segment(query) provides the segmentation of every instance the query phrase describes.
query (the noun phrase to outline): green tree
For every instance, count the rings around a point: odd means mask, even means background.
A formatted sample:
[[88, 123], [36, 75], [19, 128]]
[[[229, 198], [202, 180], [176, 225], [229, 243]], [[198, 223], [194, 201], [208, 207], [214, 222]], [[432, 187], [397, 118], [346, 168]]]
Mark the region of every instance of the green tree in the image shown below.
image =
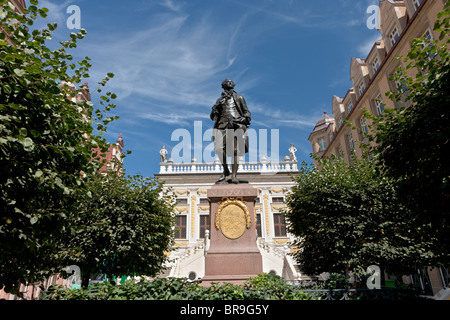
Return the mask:
[[[76, 99], [81, 94], [88, 94], [88, 89], [82, 88], [91, 68], [88, 57], [76, 63], [68, 50], [76, 47], [78, 42], [86, 33], [85, 29], [70, 35], [70, 40], [60, 43], [62, 47], [51, 51], [46, 44], [57, 25], [49, 23], [44, 30], [32, 30], [33, 23], [40, 17], [45, 18], [49, 10], [37, 8], [38, 1], [31, 0], [25, 14], [20, 14], [13, 10], [7, 0], [0, 0], [0, 197], [0, 289], [4, 286], [7, 291], [16, 290], [19, 283], [36, 282], [60, 271], [64, 249], [58, 240], [71, 226], [71, 221], [76, 213], [77, 197], [85, 188], [81, 173], [91, 174], [99, 168], [98, 161], [92, 161], [92, 148], [98, 146], [102, 152], [107, 148], [106, 140], [100, 137], [113, 117], [104, 117], [106, 111], [116, 106], [108, 103], [116, 96], [109, 93], [101, 99], [104, 110], [95, 109], [89, 99]], [[99, 85], [103, 87], [114, 74], [109, 74]], [[98, 131], [93, 133], [96, 122]]]
[[74, 233], [67, 235], [68, 242], [67, 247], [71, 248], [68, 258], [68, 263], [79, 266], [82, 274], [82, 286], [87, 287], [90, 274], [106, 274], [111, 280], [113, 276], [141, 275], [154, 276], [161, 270], [166, 259], [165, 253], [171, 250], [173, 243], [173, 229], [175, 222], [172, 212], [174, 200], [163, 190], [163, 184], [153, 178], [144, 178], [138, 175], [134, 176], [119, 175], [111, 171], [108, 175], [97, 174], [86, 177], [86, 181], [89, 192], [80, 203], [79, 212], [79, 218], [75, 223], [77, 227]]
[[295, 243], [299, 249], [295, 257], [307, 274], [319, 274], [323, 272], [340, 273], [365, 270], [369, 265], [378, 265], [382, 270], [395, 274], [408, 274], [419, 266], [426, 265], [430, 258], [427, 248], [429, 243], [422, 241], [420, 233], [415, 228], [419, 223], [397, 197], [395, 182], [382, 176], [374, 163], [366, 159], [352, 159], [352, 165], [347, 165], [341, 157], [334, 156], [318, 160], [318, 168], [309, 166], [304, 163], [300, 170], [300, 174], [293, 178], [296, 183], [287, 199], [288, 210], [285, 214], [289, 222], [287, 229], [299, 239]]
[[450, 241], [450, 162], [448, 158], [450, 147], [450, 55], [448, 48], [450, 24], [450, 2], [447, 2], [444, 11], [439, 14], [434, 29], [440, 35], [439, 39], [433, 40], [425, 37], [414, 39], [411, 44], [411, 49], [406, 58], [399, 57], [407, 67], [398, 68], [398, 73], [391, 79], [406, 87], [406, 92], [398, 91], [386, 94], [394, 101], [401, 102], [405, 106], [397, 109], [386, 110], [380, 118], [374, 117], [374, 134], [371, 139], [378, 143], [373, 152], [379, 154], [379, 162], [385, 174], [399, 181], [399, 193], [403, 200], [414, 213], [417, 221], [426, 227], [421, 229], [423, 237], [428, 241], [435, 240], [432, 250], [436, 258], [432, 265], [446, 264], [450, 263], [450, 253], [448, 245]]

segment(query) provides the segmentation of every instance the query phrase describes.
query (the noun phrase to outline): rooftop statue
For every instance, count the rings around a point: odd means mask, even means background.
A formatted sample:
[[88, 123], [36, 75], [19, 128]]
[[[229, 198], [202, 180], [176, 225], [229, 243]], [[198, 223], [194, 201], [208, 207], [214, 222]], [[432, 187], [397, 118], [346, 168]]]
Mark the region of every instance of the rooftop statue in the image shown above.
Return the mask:
[[165, 147], [164, 145], [160, 151], [160, 157], [161, 163], [167, 163], [167, 160], [168, 152]]

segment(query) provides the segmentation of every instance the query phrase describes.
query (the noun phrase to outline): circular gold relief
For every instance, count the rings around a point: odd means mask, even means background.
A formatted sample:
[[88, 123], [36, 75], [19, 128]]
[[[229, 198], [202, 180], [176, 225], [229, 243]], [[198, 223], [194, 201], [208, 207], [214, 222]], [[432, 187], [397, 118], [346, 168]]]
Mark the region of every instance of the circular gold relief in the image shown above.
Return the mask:
[[224, 236], [232, 240], [240, 238], [244, 233], [246, 229], [247, 225], [246, 213], [244, 211], [240, 206], [233, 204], [228, 204], [222, 211], [220, 217], [220, 228]]

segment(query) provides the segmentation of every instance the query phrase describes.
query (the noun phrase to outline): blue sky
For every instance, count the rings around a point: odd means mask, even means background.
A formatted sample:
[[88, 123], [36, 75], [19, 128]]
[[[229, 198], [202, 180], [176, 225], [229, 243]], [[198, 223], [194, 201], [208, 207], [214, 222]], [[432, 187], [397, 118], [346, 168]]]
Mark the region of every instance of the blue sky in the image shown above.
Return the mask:
[[[222, 91], [220, 82], [228, 77], [234, 80], [237, 92], [243, 95], [252, 114], [252, 129], [259, 130], [279, 130], [279, 158], [288, 155], [289, 144], [296, 144], [298, 160], [310, 162], [311, 147], [307, 139], [315, 124], [325, 111], [331, 114], [332, 95], [344, 96], [350, 86], [350, 62], [353, 57], [365, 58], [373, 44], [380, 36], [378, 32], [367, 28], [366, 22], [370, 15], [366, 11], [369, 5], [378, 4], [376, 0], [319, 0], [311, 1], [289, 0], [126, 0], [40, 0], [40, 5], [51, 9], [46, 22], [57, 22], [59, 27], [54, 35], [54, 42], [66, 39], [71, 31], [65, 24], [70, 15], [66, 9], [71, 5], [78, 5], [81, 13], [81, 27], [89, 32], [73, 53], [76, 58], [91, 57], [93, 66], [88, 81], [92, 92], [109, 71], [116, 75], [108, 85], [108, 90], [118, 94], [117, 107], [110, 113], [121, 118], [109, 125], [107, 140], [113, 143], [122, 132], [126, 149], [133, 153], [125, 158], [125, 169], [132, 174], [139, 173], [145, 176], [152, 176], [159, 172], [159, 151], [164, 144], [169, 152], [180, 142], [170, 140], [175, 129], [185, 129], [192, 133], [192, 144], [194, 144], [194, 121], [202, 121], [203, 132], [214, 125], [209, 116], [212, 107]], [[211, 142], [205, 141], [200, 147], [204, 148]], [[99, 101], [94, 93], [93, 102]]]

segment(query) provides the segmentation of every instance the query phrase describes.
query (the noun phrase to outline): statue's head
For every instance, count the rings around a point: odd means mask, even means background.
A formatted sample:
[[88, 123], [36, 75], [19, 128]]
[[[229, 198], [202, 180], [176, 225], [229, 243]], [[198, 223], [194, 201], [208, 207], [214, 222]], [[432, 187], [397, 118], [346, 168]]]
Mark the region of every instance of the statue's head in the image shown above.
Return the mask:
[[222, 88], [225, 89], [234, 89], [235, 85], [233, 81], [230, 79], [229, 78], [225, 79], [222, 83]]

